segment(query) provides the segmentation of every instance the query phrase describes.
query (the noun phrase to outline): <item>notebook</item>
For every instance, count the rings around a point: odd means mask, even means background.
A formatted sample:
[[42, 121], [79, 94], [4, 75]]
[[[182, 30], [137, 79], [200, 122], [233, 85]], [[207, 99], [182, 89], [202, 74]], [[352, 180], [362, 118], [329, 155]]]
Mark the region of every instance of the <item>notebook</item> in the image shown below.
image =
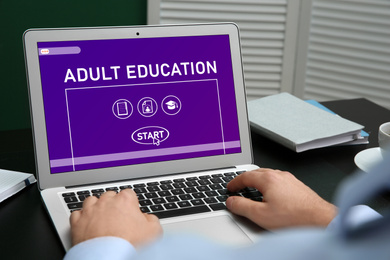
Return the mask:
[[[125, 187], [136, 189], [140, 200], [150, 200], [139, 207], [146, 212], [160, 208], [161, 222], [166, 234], [180, 232], [194, 232], [209, 238], [236, 245], [251, 243], [261, 237], [261, 231], [249, 222], [231, 214], [224, 207], [222, 198], [215, 210], [205, 201], [203, 188], [194, 188], [198, 195], [190, 194], [190, 202], [165, 201], [162, 207], [157, 206], [160, 199], [152, 196], [164, 194], [161, 186], [153, 190], [152, 186], [182, 183], [172, 187], [180, 193], [169, 195], [179, 197], [182, 191], [191, 191], [190, 182], [198, 184], [203, 179], [215, 179], [216, 184], [226, 187], [226, 181], [242, 172], [258, 168], [253, 162], [242, 68], [238, 26], [230, 23], [212, 24], [168, 25], [127, 27], [31, 29], [24, 33], [24, 45], [37, 170], [37, 180], [43, 201], [65, 249], [71, 248], [69, 219], [72, 209], [78, 209], [87, 196], [100, 194], [107, 190], [118, 190]], [[183, 216], [179, 215], [181, 206], [185, 207]], [[202, 210], [191, 211], [198, 208], [197, 203], [201, 203]], [[145, 198], [143, 192], [152, 194], [150, 198]], [[168, 210], [177, 210], [174, 215]]]

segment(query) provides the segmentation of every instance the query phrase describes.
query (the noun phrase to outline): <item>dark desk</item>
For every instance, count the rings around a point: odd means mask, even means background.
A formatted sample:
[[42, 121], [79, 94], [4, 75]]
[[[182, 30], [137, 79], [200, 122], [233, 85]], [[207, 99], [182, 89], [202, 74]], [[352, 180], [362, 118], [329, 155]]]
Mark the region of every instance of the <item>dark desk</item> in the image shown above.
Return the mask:
[[[390, 121], [390, 111], [365, 99], [348, 100], [326, 102], [322, 103], [335, 112], [344, 117], [366, 126], [365, 130], [370, 134], [370, 144], [366, 145], [333, 147], [304, 152], [299, 154], [293, 152], [252, 132], [252, 139], [255, 163], [262, 167], [275, 168], [292, 172], [301, 180], [327, 200], [332, 201], [335, 190], [340, 181], [355, 171], [354, 157], [358, 152], [367, 148], [378, 146], [377, 136], [379, 124]], [[4, 202], [0, 203], [0, 251], [3, 259], [61, 259], [65, 253], [41, 201], [37, 186], [34, 184]], [[15, 131], [0, 132], [0, 168], [34, 173], [35, 169], [32, 144], [31, 130], [17, 130]], [[389, 204], [390, 199], [389, 195], [384, 195], [369, 204], [378, 209]]]

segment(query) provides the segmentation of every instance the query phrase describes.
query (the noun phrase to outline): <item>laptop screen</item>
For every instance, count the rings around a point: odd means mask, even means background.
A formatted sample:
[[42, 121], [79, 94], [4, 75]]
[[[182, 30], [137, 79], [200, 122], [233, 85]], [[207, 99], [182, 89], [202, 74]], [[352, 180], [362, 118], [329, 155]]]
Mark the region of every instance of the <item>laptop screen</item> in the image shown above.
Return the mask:
[[38, 42], [39, 61], [50, 166], [51, 173], [57, 173], [165, 161], [230, 154], [241, 152], [241, 146], [229, 39], [229, 35], [198, 36], [72, 41]]

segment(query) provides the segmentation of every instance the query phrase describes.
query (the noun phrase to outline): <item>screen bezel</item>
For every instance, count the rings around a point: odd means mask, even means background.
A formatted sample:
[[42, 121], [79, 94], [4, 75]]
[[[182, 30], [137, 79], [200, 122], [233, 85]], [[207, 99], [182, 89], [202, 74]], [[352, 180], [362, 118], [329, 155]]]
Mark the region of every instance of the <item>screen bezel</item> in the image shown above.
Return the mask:
[[[28, 85], [30, 100], [30, 109], [35, 150], [36, 170], [39, 188], [44, 189], [55, 187], [83, 185], [111, 181], [124, 180], [187, 172], [199, 171], [253, 163], [253, 159], [250, 138], [250, 130], [248, 121], [241, 55], [239, 32], [237, 25], [233, 23], [219, 23], [213, 24], [166, 25], [148, 26], [114, 27], [82, 28], [40, 29], [28, 29], [23, 35]], [[225, 35], [229, 34], [234, 81], [241, 147], [241, 153], [159, 162], [115, 167], [54, 174], [50, 173], [49, 155], [47, 139], [41, 80], [37, 44], [39, 42], [70, 41], [108, 39], [119, 39], [142, 38], [188, 36], [213, 35]]]

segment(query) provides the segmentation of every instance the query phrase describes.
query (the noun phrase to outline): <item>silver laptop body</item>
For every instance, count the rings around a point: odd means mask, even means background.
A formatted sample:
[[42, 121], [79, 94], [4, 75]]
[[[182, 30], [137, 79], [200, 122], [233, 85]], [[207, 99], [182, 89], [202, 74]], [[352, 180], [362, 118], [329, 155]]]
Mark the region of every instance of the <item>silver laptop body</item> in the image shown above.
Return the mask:
[[[136, 189], [148, 189], [149, 185], [190, 181], [198, 182], [204, 178], [222, 178], [257, 168], [253, 163], [240, 49], [239, 32], [235, 24], [228, 23], [208, 24], [88, 28], [34, 29], [24, 32], [24, 44], [35, 150], [38, 185], [45, 205], [66, 251], [71, 247], [69, 217], [75, 205], [82, 205], [83, 192], [104, 191], [108, 188], [129, 187]], [[146, 212], [153, 208], [160, 208], [162, 224], [166, 234], [180, 232], [193, 232], [226, 243], [241, 245], [255, 241], [261, 233], [254, 225], [230, 213], [225, 209], [214, 210], [207, 204], [197, 214], [171, 215], [168, 208], [146, 204], [141, 206]], [[173, 201], [168, 205], [179, 208], [178, 202]], [[200, 197], [193, 203], [204, 202], [204, 198]], [[188, 210], [199, 208], [191, 204]], [[178, 188], [183, 190], [188, 184]]]

